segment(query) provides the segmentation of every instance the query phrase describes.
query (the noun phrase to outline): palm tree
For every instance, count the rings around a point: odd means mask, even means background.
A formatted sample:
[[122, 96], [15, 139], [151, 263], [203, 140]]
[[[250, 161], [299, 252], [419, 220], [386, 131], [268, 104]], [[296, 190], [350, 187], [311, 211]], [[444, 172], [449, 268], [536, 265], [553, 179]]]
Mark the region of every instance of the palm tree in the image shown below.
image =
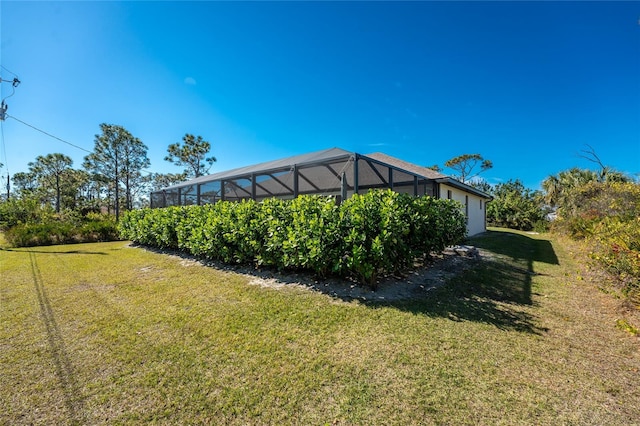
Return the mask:
[[558, 206], [561, 190], [559, 178], [555, 175], [551, 175], [545, 179], [542, 183], [542, 187], [544, 191], [544, 202], [553, 208]]
[[574, 168], [558, 173], [558, 175], [551, 175], [542, 182], [542, 186], [545, 193], [544, 198], [545, 202], [553, 208], [560, 209], [572, 207], [570, 201], [575, 190], [585, 185], [590, 182], [599, 182], [599, 174], [587, 169]]

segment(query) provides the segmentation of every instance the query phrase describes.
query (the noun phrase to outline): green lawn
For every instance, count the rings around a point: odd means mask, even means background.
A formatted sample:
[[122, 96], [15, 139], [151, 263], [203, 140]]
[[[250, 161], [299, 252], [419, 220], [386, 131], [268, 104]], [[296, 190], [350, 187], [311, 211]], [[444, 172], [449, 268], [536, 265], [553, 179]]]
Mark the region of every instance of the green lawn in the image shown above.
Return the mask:
[[0, 424], [264, 424], [337, 425], [486, 424], [558, 425], [567, 424], [620, 425], [640, 424], [640, 356], [638, 338], [616, 327], [616, 300], [579, 278], [574, 256], [546, 236], [494, 230], [469, 242], [485, 249], [485, 260], [419, 301], [376, 304], [346, 301], [295, 287], [272, 289], [248, 284], [249, 278], [118, 242], [2, 250], [0, 258]]

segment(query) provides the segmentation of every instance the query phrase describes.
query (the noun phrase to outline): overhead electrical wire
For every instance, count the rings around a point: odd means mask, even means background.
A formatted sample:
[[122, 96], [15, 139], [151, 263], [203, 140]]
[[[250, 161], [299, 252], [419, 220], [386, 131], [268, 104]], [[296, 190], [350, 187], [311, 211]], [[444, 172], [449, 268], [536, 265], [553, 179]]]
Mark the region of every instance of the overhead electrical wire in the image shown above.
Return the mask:
[[[7, 175], [7, 179], [9, 179], [10, 174], [7, 155], [6, 151], [6, 147], [4, 135], [4, 121], [7, 115], [6, 112], [8, 108], [4, 101], [9, 98], [15, 94], [15, 89], [21, 83], [17, 75], [3, 65], [0, 65], [1, 68], [15, 77], [11, 80], [12, 88], [12, 93], [2, 99], [0, 107], [0, 141], [1, 145], [2, 153], [4, 157], [4, 162], [3, 164], [6, 169]], [[4, 82], [0, 76], [0, 83]], [[7, 191], [9, 190], [7, 183]], [[3, 80], [8, 82], [10, 80]]]
[[[15, 78], [11, 81], [12, 85], [12, 93], [9, 95], [3, 98], [2, 101], [3, 105], [6, 100], [7, 99], [11, 97], [15, 94], [15, 88], [22, 82], [16, 78]], [[7, 80], [2, 80], [0, 77], [0, 82], [10, 82]]]
[[6, 116], [15, 120], [33, 129], [42, 133], [59, 141], [69, 145], [86, 152], [88, 153], [92, 153], [92, 151], [90, 151], [84, 148], [64, 140], [43, 130], [36, 127], [17, 118], [11, 115], [7, 114], [6, 115]]
[[14, 73], [5, 67], [6, 66], [0, 65], [0, 67], [6, 71], [11, 74], [15, 77], [18, 77], [17, 74]]
[[[47, 132], [37, 127], [23, 121], [11, 115], [6, 114], [6, 116], [15, 120], [29, 127], [46, 135], [66, 144], [81, 150], [90, 154], [93, 152], [74, 144], [58, 137]], [[141, 171], [150, 174], [154, 174], [154, 172], [145, 169], [141, 169]]]
[[[0, 76], [0, 82], [11, 82], [13, 90], [11, 94], [2, 99], [2, 105], [3, 109], [0, 124], [1, 125], [6, 117], [11, 118], [33, 129], [59, 141], [90, 154], [93, 152], [80, 146], [74, 144], [52, 134], [47, 132], [16, 117], [6, 113], [6, 106], [4, 102], [5, 100], [14, 95], [16, 87], [21, 83], [17, 75], [2, 65], [0, 65], [1, 68], [14, 76], [13, 80], [3, 80]], [[5, 164], [8, 173], [8, 166], [6, 164], [8, 161], [6, 154], [6, 146], [4, 140], [4, 132], [3, 127], [0, 127], [2, 137], [1, 142], [5, 160]], [[142, 172], [154, 174], [152, 171], [141, 169]]]
[[[21, 120], [16, 117], [6, 113], [7, 108], [5, 102], [5, 100], [9, 98], [15, 94], [15, 89], [21, 82], [17, 75], [3, 65], [0, 65], [1, 68], [15, 77], [11, 80], [3, 79], [0, 76], [0, 83], [5, 82], [11, 82], [12, 86], [12, 93], [2, 99], [2, 109], [0, 117], [0, 140], [2, 152], [5, 160], [4, 165], [7, 171], [7, 176], [9, 176], [8, 158], [6, 152], [6, 146], [4, 138], [4, 128], [3, 123], [7, 117], [11, 118], [45, 135], [85, 152], [90, 154], [93, 152], [82, 147], [67, 141], [43, 130], [22, 120]], [[144, 169], [140, 170], [153, 176], [154, 172]]]

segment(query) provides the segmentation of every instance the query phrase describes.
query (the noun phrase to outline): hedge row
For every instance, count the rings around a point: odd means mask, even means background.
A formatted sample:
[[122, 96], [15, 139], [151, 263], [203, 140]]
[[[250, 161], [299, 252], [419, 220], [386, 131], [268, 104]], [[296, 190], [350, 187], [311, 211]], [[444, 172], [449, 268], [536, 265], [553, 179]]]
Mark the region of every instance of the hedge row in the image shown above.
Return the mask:
[[417, 198], [388, 190], [384, 191], [371, 191], [364, 195], [355, 195], [338, 206], [332, 197], [301, 196], [291, 200], [269, 199], [264, 201], [220, 202], [210, 205], [138, 210], [127, 212], [121, 220], [119, 226], [121, 237], [144, 245], [185, 251], [197, 256], [237, 264], [252, 264], [275, 267], [281, 270], [307, 270], [322, 276], [334, 274], [355, 279], [374, 288], [380, 275], [399, 271], [413, 264], [415, 260], [464, 239], [466, 231], [465, 220], [458, 202], [427, 197]]

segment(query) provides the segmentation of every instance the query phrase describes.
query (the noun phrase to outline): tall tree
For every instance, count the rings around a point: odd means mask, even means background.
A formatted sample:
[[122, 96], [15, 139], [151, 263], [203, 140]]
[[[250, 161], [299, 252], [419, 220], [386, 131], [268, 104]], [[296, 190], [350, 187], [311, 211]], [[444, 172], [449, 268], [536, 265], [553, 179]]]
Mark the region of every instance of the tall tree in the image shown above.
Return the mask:
[[[493, 167], [492, 162], [483, 158], [480, 154], [464, 154], [446, 161], [444, 165], [447, 167], [457, 171], [460, 179], [465, 184], [468, 180]], [[477, 165], [480, 165], [480, 169], [477, 173], [473, 173]]]
[[169, 145], [168, 150], [168, 154], [165, 158], [165, 160], [185, 168], [185, 173], [187, 177], [198, 177], [207, 174], [213, 163], [218, 160], [214, 157], [206, 157], [211, 148], [210, 143], [206, 141], [200, 136], [195, 136], [187, 133], [183, 138], [183, 145], [176, 143]]
[[125, 190], [125, 203], [127, 208], [131, 208], [134, 186], [138, 184], [142, 169], [149, 166], [150, 161], [147, 157], [147, 146], [129, 132], [122, 126], [103, 123], [99, 125], [103, 133], [95, 136], [95, 143], [94, 152], [85, 157], [84, 166], [87, 170], [103, 178], [109, 182], [114, 194], [113, 198], [116, 217], [118, 221], [120, 210], [120, 189], [122, 184]]
[[93, 183], [91, 180], [91, 175], [84, 170], [70, 169], [64, 175], [64, 183], [62, 187], [62, 205], [74, 209], [83, 208], [87, 209], [87, 204], [89, 200], [89, 193]]
[[149, 167], [150, 161], [147, 156], [147, 147], [138, 138], [134, 138], [122, 145], [124, 157], [122, 172], [122, 178], [125, 189], [125, 197], [126, 209], [129, 210], [133, 208], [134, 196], [138, 194], [141, 190], [145, 189], [150, 180], [150, 176], [146, 176], [142, 174], [142, 170]]
[[19, 197], [31, 196], [37, 190], [38, 186], [37, 178], [34, 173], [28, 172], [18, 172], [13, 175], [12, 180], [14, 185], [14, 189]]
[[36, 177], [43, 190], [47, 191], [52, 185], [55, 190], [55, 209], [58, 214], [61, 208], [61, 191], [62, 185], [61, 180], [64, 175], [69, 172], [73, 163], [72, 158], [60, 153], [54, 153], [43, 156], [37, 156], [35, 162], [29, 163], [30, 170]]
[[551, 175], [544, 179], [541, 185], [544, 193], [543, 198], [546, 204], [552, 207], [556, 207], [558, 205], [561, 195], [562, 189], [558, 175]]
[[494, 189], [492, 185], [484, 179], [482, 178], [478, 178], [471, 181], [469, 181], [469, 185], [477, 189], [486, 193], [487, 194], [492, 194], [492, 193]]
[[187, 179], [186, 173], [182, 173], [176, 174], [168, 173], [164, 174], [160, 173], [153, 173], [151, 181], [151, 191], [158, 191], [169, 186], [183, 182]]

